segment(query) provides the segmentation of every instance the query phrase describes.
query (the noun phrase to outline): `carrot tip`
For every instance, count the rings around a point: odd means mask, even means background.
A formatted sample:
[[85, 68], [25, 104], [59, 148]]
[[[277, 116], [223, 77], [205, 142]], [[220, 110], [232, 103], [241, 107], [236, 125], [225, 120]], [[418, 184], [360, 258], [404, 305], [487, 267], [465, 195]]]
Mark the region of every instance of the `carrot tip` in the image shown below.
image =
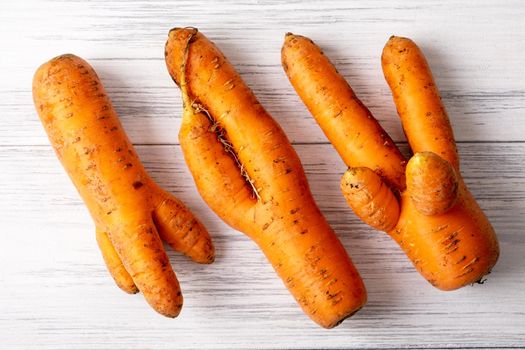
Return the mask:
[[43, 64], [42, 66], [47, 65], [47, 63], [54, 63], [58, 61], [69, 59], [78, 59], [79, 57], [71, 53], [65, 53], [52, 58], [48, 62]]
[[171, 34], [172, 32], [186, 29], [192, 30], [196, 32], [198, 31], [198, 28], [193, 27], [189, 26], [187, 27], [174, 27], [169, 30], [168, 34]]
[[389, 39], [387, 43], [387, 44], [390, 43], [394, 42], [395, 43], [412, 42], [413, 42], [412, 40], [406, 37], [401, 36], [391, 35]]

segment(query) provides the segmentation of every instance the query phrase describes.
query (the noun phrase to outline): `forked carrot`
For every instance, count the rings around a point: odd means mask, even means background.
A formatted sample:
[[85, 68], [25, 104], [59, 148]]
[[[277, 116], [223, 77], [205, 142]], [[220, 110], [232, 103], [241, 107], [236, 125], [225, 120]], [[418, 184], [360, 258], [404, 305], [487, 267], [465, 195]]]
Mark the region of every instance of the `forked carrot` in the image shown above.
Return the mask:
[[459, 173], [459, 162], [451, 126], [424, 55], [412, 40], [392, 36], [384, 48], [382, 59], [383, 71], [393, 93], [394, 100], [414, 155], [406, 166], [405, 160], [367, 108], [356, 97], [350, 87], [324, 54], [309, 38], [287, 33], [282, 50], [282, 64], [291, 83], [349, 168], [343, 177], [341, 187], [348, 203], [361, 219], [372, 226], [387, 231], [404, 250], [420, 273], [433, 285], [444, 290], [452, 290], [478, 281], [491, 270], [498, 258], [499, 250], [496, 235], [490, 223], [466, 187]]
[[179, 138], [186, 160], [200, 194], [206, 202], [226, 223], [245, 233], [257, 243], [285, 284], [307, 315], [320, 325], [329, 328], [338, 324], [361, 308], [366, 300], [366, 292], [361, 279], [342, 245], [318, 208], [312, 196], [300, 161], [283, 131], [262, 106], [218, 48], [196, 29], [171, 29], [166, 46], [166, 62], [170, 75], [181, 88], [184, 101], [184, 113]]
[[33, 94], [35, 106], [56, 154], [85, 202], [96, 225], [97, 240], [108, 268], [118, 286], [128, 293], [134, 293], [139, 289], [152, 307], [165, 316], [174, 317], [179, 314], [183, 301], [178, 282], [163, 247], [161, 239], [198, 262], [209, 263], [214, 260], [214, 249], [209, 236], [204, 227], [180, 201], [160, 188], [148, 175], [131, 143], [127, 137], [115, 111], [96, 73], [88, 63], [79, 57], [69, 54], [56, 57], [44, 64], [36, 71], [33, 82]]

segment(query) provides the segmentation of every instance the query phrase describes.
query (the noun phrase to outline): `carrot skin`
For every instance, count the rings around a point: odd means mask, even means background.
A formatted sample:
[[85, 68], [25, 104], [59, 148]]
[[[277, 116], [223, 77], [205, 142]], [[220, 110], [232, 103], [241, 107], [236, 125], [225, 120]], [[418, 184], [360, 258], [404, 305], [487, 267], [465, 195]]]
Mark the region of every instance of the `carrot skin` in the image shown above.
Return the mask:
[[493, 227], [465, 185], [462, 179], [459, 179], [457, 203], [445, 213], [437, 215], [426, 215], [417, 210], [407, 191], [402, 194], [401, 201], [401, 210], [400, 219], [395, 230], [388, 233], [401, 246], [416, 268], [433, 286], [445, 291], [454, 290], [476, 282], [489, 273], [498, 260], [499, 254], [499, 246]]
[[152, 214], [155, 225], [162, 240], [168, 244], [174, 250], [180, 252], [189, 257], [195, 262], [202, 264], [212, 264], [215, 258], [215, 249], [207, 231], [201, 222], [190, 211], [181, 201], [154, 184], [157, 193], [156, 206]]
[[384, 47], [381, 59], [384, 76], [392, 92], [393, 98], [405, 132], [413, 152], [431, 151], [448, 161], [455, 169], [459, 171], [459, 161], [454, 136], [446, 110], [442, 103], [441, 98], [425, 56], [414, 42], [407, 38], [392, 36]]
[[449, 162], [432, 152], [421, 152], [414, 155], [407, 164], [407, 191], [417, 210], [426, 215], [435, 215], [444, 213], [450, 209], [456, 202], [458, 194], [458, 182], [456, 172]]
[[[393, 229], [384, 228], [404, 250], [419, 272], [434, 286], [443, 290], [453, 290], [478, 281], [492, 269], [499, 256], [499, 246], [493, 227], [466, 187], [459, 172], [459, 161], [449, 120], [441, 101], [425, 57], [413, 42], [406, 38], [391, 37], [383, 52], [382, 61], [384, 73], [390, 87], [412, 150], [417, 153], [411, 160], [402, 184], [397, 181], [385, 181], [395, 193], [399, 193], [401, 202], [392, 204], [392, 212], [396, 213], [400, 207], [399, 218]], [[333, 67], [329, 69], [329, 61], [311, 41], [304, 37], [287, 35], [283, 48], [283, 66], [292, 84], [298, 93], [350, 168], [342, 180], [342, 189], [347, 201], [359, 217], [372, 226], [378, 227], [377, 222], [385, 222], [385, 215], [379, 216], [383, 221], [377, 219], [375, 210], [370, 210], [370, 203], [387, 211], [377, 203], [384, 203], [384, 191], [374, 191], [378, 179], [364, 172], [354, 175], [351, 170], [362, 165], [362, 160], [382, 153], [378, 149], [376, 140], [371, 147], [365, 145], [357, 150], [347, 150], [347, 143], [354, 144], [354, 138], [341, 132], [346, 126], [358, 134], [361, 130], [373, 141], [383, 129], [371, 130], [369, 121], [362, 117], [364, 109], [349, 110], [350, 116], [339, 125], [323, 114], [332, 105], [351, 105], [356, 103], [352, 93], [339, 93], [337, 89], [328, 89], [331, 100], [327, 103], [326, 86], [339, 82], [340, 91], [344, 91], [343, 79]], [[400, 167], [396, 172], [405, 172], [406, 161], [398, 156]], [[351, 187], [357, 184], [366, 186], [364, 194]], [[368, 167], [385, 178], [386, 171], [377, 171], [374, 165]], [[392, 157], [385, 157], [386, 164], [392, 164]], [[409, 182], [407, 190], [405, 181]]]
[[360, 167], [362, 168], [350, 168], [346, 171], [341, 180], [341, 190], [349, 205], [354, 211], [356, 215], [366, 223], [375, 228], [384, 231], [389, 231], [393, 229], [397, 223], [400, 211], [397, 199], [391, 190], [381, 179], [375, 172], [368, 168]]
[[[499, 246], [493, 227], [464, 184], [459, 171], [459, 159], [450, 122], [425, 56], [415, 43], [410, 39], [392, 36], [383, 49], [381, 60], [385, 78], [392, 91], [393, 98], [411, 148], [415, 154], [407, 171], [410, 190], [404, 192], [401, 199], [402, 210], [397, 228], [391, 234], [407, 253], [416, 267], [433, 285], [443, 290], [453, 290], [478, 281], [492, 269], [499, 256]], [[426, 190], [422, 183], [415, 192], [414, 181], [418, 177], [427, 181]], [[437, 158], [428, 156], [430, 151], [440, 157], [426, 165], [420, 160]], [[449, 184], [445, 187], [436, 183], [438, 178]], [[447, 161], [452, 169], [446, 169], [446, 165], [441, 165], [441, 159]], [[427, 204], [421, 205], [422, 197], [427, 197]], [[419, 192], [419, 200], [414, 201], [416, 192]], [[438, 196], [437, 191], [445, 193]]]
[[[179, 137], [188, 165], [199, 191], [209, 206], [227, 223], [245, 233], [257, 243], [289, 290], [308, 316], [323, 327], [331, 328], [360, 309], [366, 301], [366, 291], [360, 277], [343, 247], [319, 210], [310, 192], [304, 171], [298, 157], [281, 128], [264, 109], [222, 53], [205, 36], [193, 29], [184, 28], [170, 31], [166, 47], [166, 63], [173, 80], [181, 86], [185, 103], [183, 121]], [[233, 149], [234, 154], [224, 152], [224, 144]], [[239, 165], [252, 185], [244, 180]], [[217, 128], [222, 136], [218, 139]]]
[[138, 289], [124, 266], [108, 236], [107, 233], [97, 229], [96, 232], [96, 239], [106, 265], [117, 286], [125, 292], [129, 294], [134, 294], [138, 292]]
[[256, 201], [253, 191], [239, 171], [238, 167], [234, 159], [224, 148], [217, 135], [212, 129], [212, 122], [202, 113], [194, 113], [185, 110], [179, 135], [179, 139], [186, 163], [191, 172], [199, 192], [202, 197], [212, 210], [223, 213], [222, 219], [230, 226], [240, 231], [249, 231], [245, 218], [254, 215], [252, 211]]
[[[152, 217], [153, 213], [167, 198], [176, 199], [161, 190], [147, 174], [124, 130], [100, 80], [91, 66], [81, 58], [70, 54], [56, 57], [44, 64], [36, 71], [33, 83], [33, 97], [39, 116], [59, 159], [79, 192], [99, 230], [106, 233], [123, 265], [150, 305], [158, 312], [169, 317], [176, 317], [180, 312], [183, 300], [179, 285], [165, 252]], [[194, 222], [195, 232], [210, 238], [199, 222]], [[176, 215], [187, 215], [187, 209], [181, 207]], [[211, 252], [202, 252], [207, 256]], [[178, 226], [170, 229], [176, 231]], [[109, 243], [104, 241], [104, 247]]]
[[[189, 79], [187, 88], [192, 100], [196, 99], [205, 110], [213, 112], [214, 122], [226, 132], [228, 141], [237, 152], [237, 156], [246, 171], [257, 184], [260, 189], [258, 194], [264, 199], [269, 200], [273, 195], [266, 195], [266, 189], [284, 184], [288, 192], [285, 196], [292, 197], [300, 196], [307, 185], [301, 173], [295, 174], [293, 170], [297, 168], [302, 169], [299, 159], [280, 126], [274, 121], [224, 56], [215, 45], [204, 37], [201, 33], [197, 32], [189, 50], [189, 55], [187, 69]], [[168, 69], [173, 79], [180, 84], [180, 68], [186, 36], [190, 33], [190, 29], [182, 29], [170, 31], [170, 37], [176, 40], [168, 40], [166, 49], [169, 57], [167, 61]], [[263, 171], [262, 164], [271, 164], [271, 171]], [[272, 162], [277, 159], [283, 159], [283, 162]], [[283, 181], [275, 181], [276, 177], [282, 178]], [[289, 186], [294, 182], [299, 185]], [[287, 172], [286, 166], [292, 171]], [[179, 48], [173, 48], [176, 43]]]
[[366, 167], [371, 169], [381, 176], [387, 184], [393, 188], [404, 189], [405, 181], [404, 167], [406, 162], [390, 137], [356, 95], [348, 83], [338, 72], [334, 66], [315, 43], [303, 36], [288, 33], [285, 38], [281, 53], [282, 65], [292, 85], [327, 137], [332, 143], [348, 167]]

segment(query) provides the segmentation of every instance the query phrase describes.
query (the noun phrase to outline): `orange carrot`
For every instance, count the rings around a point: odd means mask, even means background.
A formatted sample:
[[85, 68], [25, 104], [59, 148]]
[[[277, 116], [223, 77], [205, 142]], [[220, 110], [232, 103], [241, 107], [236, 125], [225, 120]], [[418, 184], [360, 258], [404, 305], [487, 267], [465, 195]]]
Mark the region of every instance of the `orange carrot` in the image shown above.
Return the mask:
[[416, 153], [410, 160], [407, 165], [406, 173], [407, 183], [407, 190], [414, 205], [420, 212], [426, 215], [436, 215], [445, 213], [456, 203], [458, 191], [458, 181], [456, 173], [454, 169], [449, 162], [432, 152], [424, 152]]
[[380, 126], [369, 111], [357, 97], [352, 89], [319, 48], [309, 39], [303, 36], [287, 33], [282, 50], [282, 65], [292, 84], [313, 116], [347, 165], [352, 163], [352, 167], [368, 167], [380, 175], [388, 184], [402, 189], [406, 181], [404, 167], [406, 162], [390, 137]]
[[391, 89], [394, 100], [406, 134], [413, 152], [431, 151], [448, 161], [455, 169], [459, 171], [459, 161], [453, 133], [446, 111], [441, 101], [440, 95], [425, 57], [414, 42], [409, 39], [392, 36], [385, 46], [381, 58], [384, 76]]
[[369, 168], [365, 167], [359, 168], [350, 168], [344, 174], [341, 180], [341, 189], [349, 205], [354, 211], [356, 215], [373, 227], [380, 230], [388, 231], [394, 228], [399, 218], [400, 210], [397, 199], [389, 187], [382, 181], [381, 177]]
[[79, 57], [69, 54], [56, 57], [44, 64], [36, 71], [33, 83], [33, 94], [35, 106], [56, 154], [82, 197], [97, 227], [97, 240], [107, 266], [118, 286], [129, 293], [141, 291], [150, 305], [158, 312], [169, 317], [177, 317], [182, 305], [182, 297], [178, 282], [163, 248], [161, 237], [175, 249], [183, 252], [197, 262], [209, 263], [213, 261], [214, 251], [209, 235], [203, 226], [182, 203], [156, 185], [147, 173], [125, 133], [114, 109], [96, 73], [88, 63]]
[[213, 43], [195, 29], [171, 29], [166, 46], [166, 62], [170, 75], [181, 88], [184, 102], [184, 115], [179, 137], [186, 161], [201, 195], [206, 202], [226, 223], [245, 233], [257, 243], [287, 287], [308, 316], [324, 327], [330, 328], [338, 324], [361, 308], [366, 300], [366, 292], [362, 281], [341, 243], [319, 210], [311, 194], [300, 160], [280, 127], [265, 110], [231, 65]]
[[127, 293], [134, 294], [138, 292], [138, 290], [132, 278], [125, 268], [114, 247], [109, 238], [107, 233], [97, 229], [96, 232], [96, 237], [99, 248], [102, 253], [104, 261], [110, 273], [118, 287]]
[[[389, 139], [387, 148], [382, 140], [386, 133], [362, 103], [355, 96], [348, 85], [317, 46], [307, 38], [287, 33], [282, 52], [283, 67], [296, 91], [340, 154], [349, 168], [342, 180], [342, 189], [348, 203], [361, 219], [372, 226], [387, 231], [404, 250], [420, 273], [433, 285], [444, 290], [452, 290], [478, 281], [491, 270], [498, 258], [499, 250], [496, 235], [490, 223], [466, 187], [459, 173], [459, 163], [452, 130], [427, 63], [419, 48], [409, 39], [392, 37], [384, 48], [382, 59], [385, 76], [393, 92], [395, 102], [414, 155], [405, 170], [405, 160]], [[344, 111], [338, 115], [326, 112], [335, 109]], [[392, 202], [395, 193], [399, 193], [399, 202]], [[390, 191], [378, 184], [381, 179]], [[397, 174], [406, 172], [406, 178]], [[371, 175], [372, 169], [378, 176]], [[398, 215], [398, 220], [391, 224]]]

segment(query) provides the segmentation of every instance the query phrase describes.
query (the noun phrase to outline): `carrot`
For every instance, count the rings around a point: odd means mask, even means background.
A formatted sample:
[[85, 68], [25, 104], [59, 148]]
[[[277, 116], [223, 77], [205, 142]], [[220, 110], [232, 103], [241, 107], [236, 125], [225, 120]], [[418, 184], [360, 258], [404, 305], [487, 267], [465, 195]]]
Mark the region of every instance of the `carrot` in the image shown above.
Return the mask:
[[454, 137], [447, 113], [441, 101], [440, 95], [425, 57], [414, 42], [409, 39], [392, 36], [385, 46], [381, 58], [384, 76], [392, 92], [398, 113], [402, 121], [403, 127], [413, 152], [431, 151], [448, 161], [455, 169], [459, 171], [459, 160]]
[[380, 230], [388, 231], [394, 228], [399, 218], [400, 210], [397, 199], [389, 187], [382, 181], [381, 177], [369, 168], [365, 167], [359, 168], [350, 168], [344, 174], [341, 180], [341, 189], [349, 205], [354, 211], [356, 215], [373, 227]]
[[108, 268], [118, 286], [130, 294], [140, 290], [150, 305], [158, 312], [169, 317], [175, 317], [179, 314], [183, 301], [178, 282], [163, 247], [161, 237], [176, 250], [181, 251], [197, 262], [210, 263], [214, 257], [214, 249], [207, 231], [182, 203], [156, 185], [147, 173], [125, 133], [114, 109], [96, 73], [86, 61], [74, 55], [68, 54], [54, 58], [37, 69], [33, 82], [33, 95], [35, 106], [55, 152], [83, 199], [97, 227], [97, 240]]
[[[466, 187], [459, 172], [459, 160], [451, 126], [426, 60], [417, 46], [409, 39], [392, 37], [385, 47], [382, 58], [383, 68], [412, 150], [416, 153], [407, 163], [388, 137], [390, 147], [385, 148], [382, 139], [386, 133], [364, 105], [359, 101], [328, 59], [312, 41], [302, 36], [287, 34], [282, 51], [283, 68], [296, 91], [322, 128], [349, 168], [342, 178], [341, 187], [348, 203], [361, 219], [372, 226], [388, 232], [404, 250], [420, 273], [433, 285], [443, 290], [452, 290], [478, 281], [492, 269], [499, 256], [498, 242], [492, 226]], [[343, 110], [338, 116], [325, 111]]]
[[432, 152], [424, 152], [416, 153], [410, 160], [407, 165], [406, 173], [407, 183], [407, 191], [410, 195], [411, 199], [418, 211], [426, 215], [435, 215], [445, 213], [456, 203], [458, 191], [458, 181], [456, 173], [454, 169], [450, 163]]
[[99, 248], [102, 253], [104, 261], [110, 273], [118, 287], [129, 294], [134, 294], [138, 292], [138, 290], [132, 278], [125, 268], [114, 247], [109, 238], [107, 233], [97, 229], [96, 232], [96, 237]]
[[327, 137], [332, 143], [346, 164], [352, 163], [352, 167], [367, 167], [380, 174], [387, 183], [396, 187], [403, 188], [405, 181], [405, 174], [404, 167], [406, 162], [390, 137], [381, 127], [373, 117], [371, 113], [357, 97], [351, 87], [337, 71], [320, 49], [309, 39], [303, 36], [287, 33], [282, 50], [282, 65], [292, 84], [313, 116]]
[[179, 137], [186, 161], [201, 195], [214, 212], [232, 227], [245, 233], [257, 243], [289, 290], [308, 316], [323, 327], [332, 328], [360, 309], [366, 301], [366, 292], [362, 281], [345, 250], [314, 201], [299, 159], [283, 131], [262, 106], [218, 48], [195, 28], [171, 29], [166, 46], [166, 62], [170, 75], [181, 88], [184, 102], [183, 119]]

